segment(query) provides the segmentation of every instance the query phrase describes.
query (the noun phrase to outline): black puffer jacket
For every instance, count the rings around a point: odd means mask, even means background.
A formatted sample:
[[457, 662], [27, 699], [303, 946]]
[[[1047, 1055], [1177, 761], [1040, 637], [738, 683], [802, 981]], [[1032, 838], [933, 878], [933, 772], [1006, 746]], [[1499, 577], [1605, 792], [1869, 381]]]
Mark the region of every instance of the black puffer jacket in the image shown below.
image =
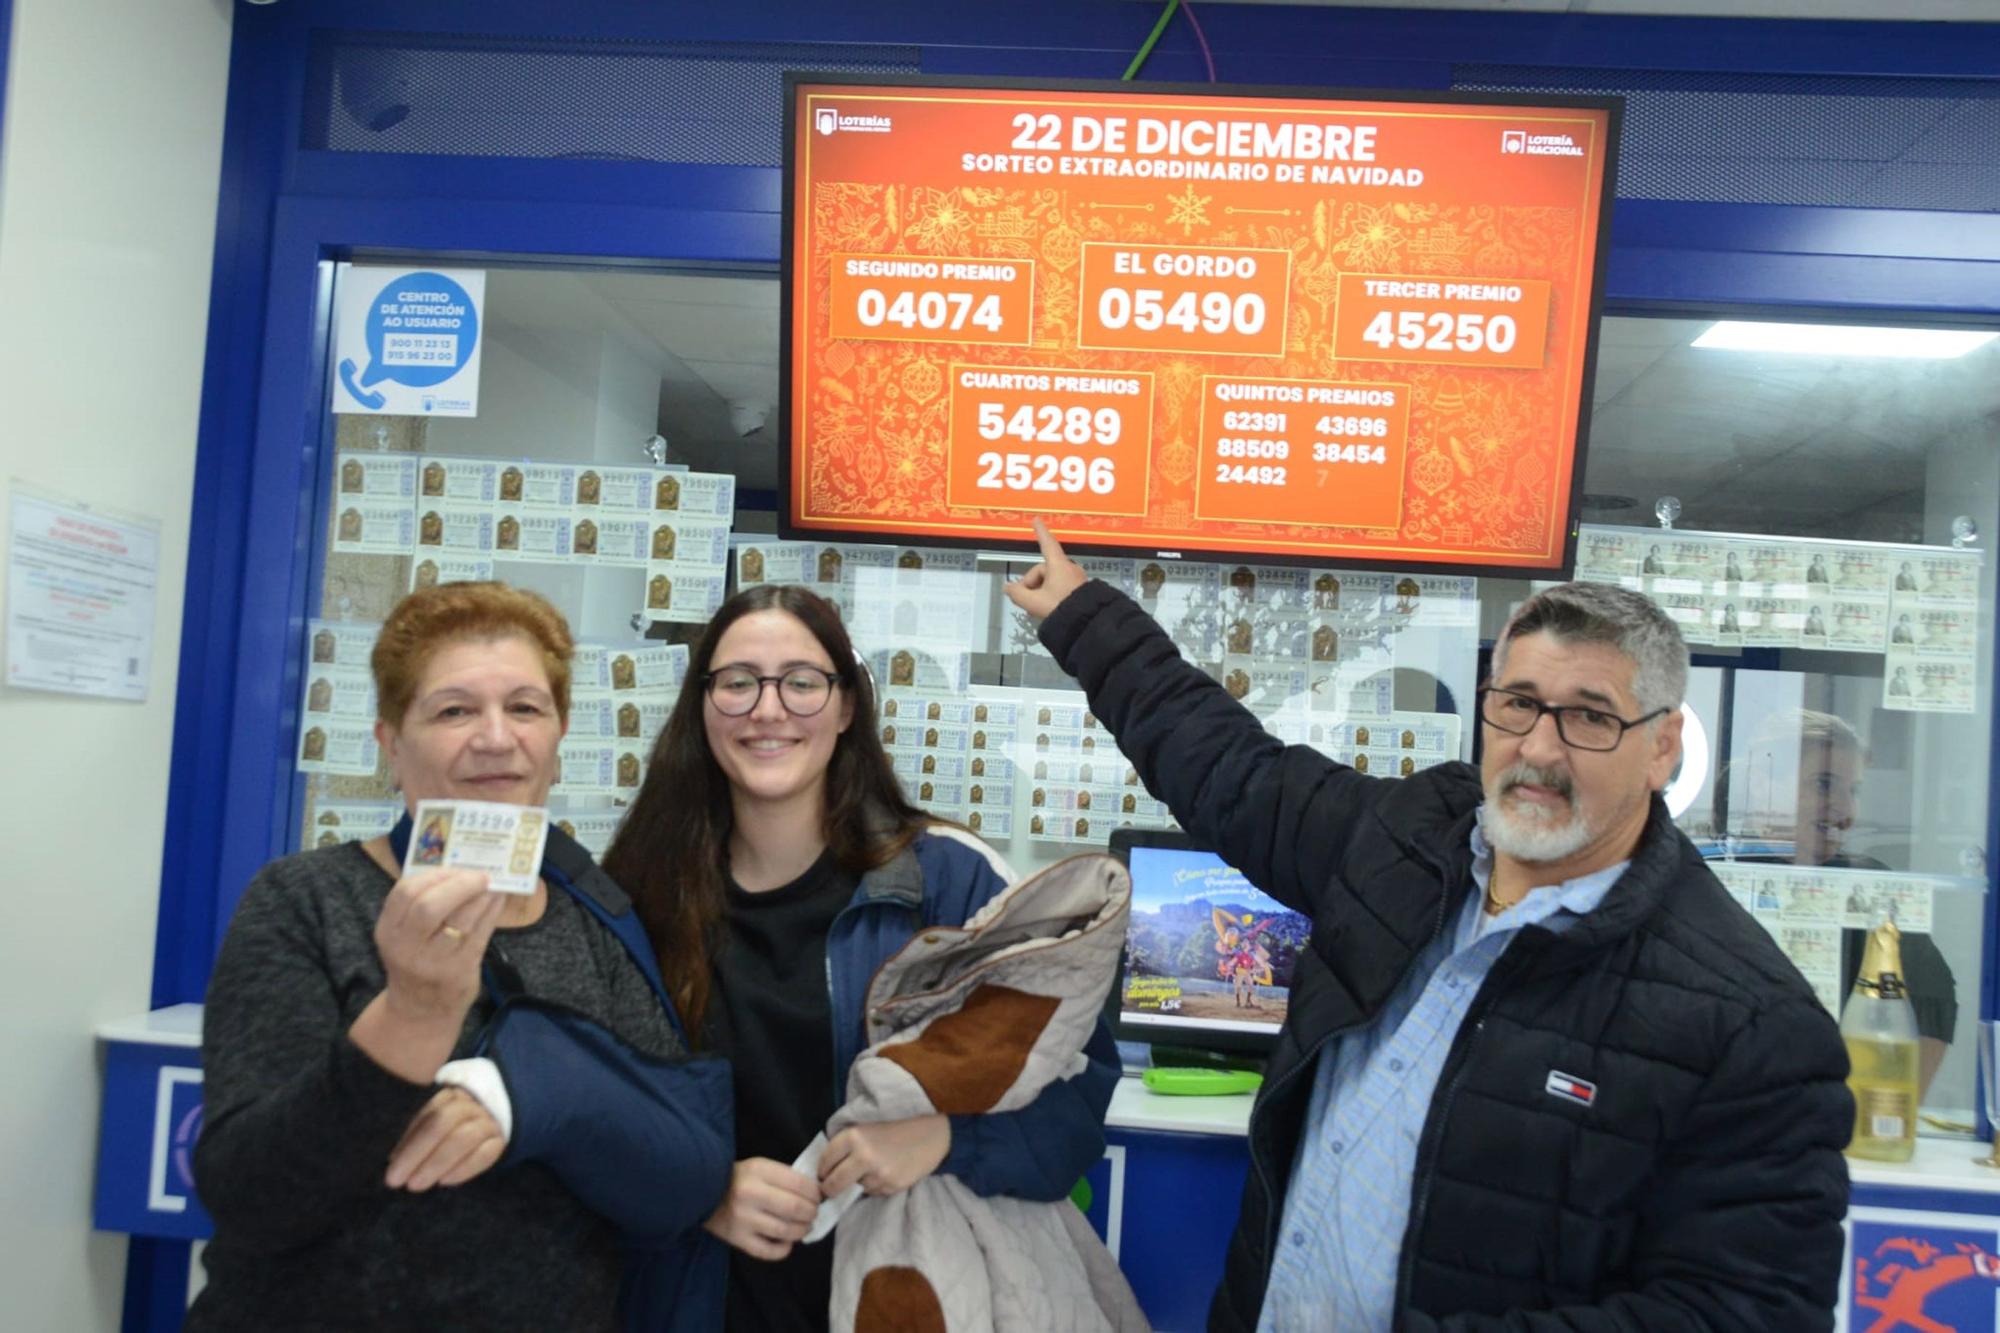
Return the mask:
[[[1398, 1330], [1745, 1331], [1776, 1333], [1831, 1328], [1849, 1183], [1840, 1153], [1853, 1126], [1846, 1057], [1834, 1023], [1764, 931], [1731, 900], [1658, 802], [1632, 863], [1599, 908], [1561, 934], [1527, 927], [1495, 965], [1456, 1036], [1419, 1144], [1397, 1291]], [[1284, 1026], [1249, 1126], [1252, 1166], [1210, 1328], [1249, 1331], [1258, 1319], [1318, 1050], [1378, 1012], [1418, 953], [1463, 903], [1472, 886], [1469, 836], [1481, 793], [1476, 770], [1454, 762], [1396, 783], [1367, 777], [1303, 747], [1283, 747], [1207, 676], [1187, 664], [1137, 604], [1097, 581], [1064, 600], [1041, 634], [1145, 780], [1189, 831], [1274, 896], [1312, 917], [1311, 946], [1299, 955]], [[1596, 1084], [1595, 1101], [1586, 1108], [1544, 1090], [1552, 1070]]]

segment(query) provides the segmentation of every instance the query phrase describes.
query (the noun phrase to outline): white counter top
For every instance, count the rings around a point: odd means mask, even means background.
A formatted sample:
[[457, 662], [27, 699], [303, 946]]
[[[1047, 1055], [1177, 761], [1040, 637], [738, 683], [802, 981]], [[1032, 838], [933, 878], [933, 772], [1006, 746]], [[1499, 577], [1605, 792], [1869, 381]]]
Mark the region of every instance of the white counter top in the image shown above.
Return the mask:
[[199, 1048], [201, 1041], [202, 1004], [184, 1003], [139, 1015], [106, 1020], [95, 1026], [94, 1035], [101, 1040], [136, 1044]]
[[[1253, 1099], [1250, 1095], [1211, 1097], [1152, 1094], [1137, 1078], [1121, 1078], [1108, 1110], [1107, 1126], [1113, 1129], [1201, 1134], [1240, 1137], [1245, 1135]], [[1986, 1146], [1972, 1140], [1920, 1137], [1911, 1163], [1894, 1164], [1849, 1160], [1850, 1181], [1859, 1186], [1949, 1190], [1959, 1192], [2000, 1195], [2000, 1169], [1975, 1166], [1973, 1158], [1986, 1156]]]
[[1121, 1077], [1107, 1112], [1107, 1127], [1121, 1129], [1189, 1133], [1245, 1137], [1254, 1096], [1248, 1093], [1219, 1096], [1160, 1095], [1151, 1091], [1136, 1077]]
[[1912, 1162], [1897, 1164], [1848, 1160], [1851, 1183], [1857, 1186], [1947, 1190], [2000, 1196], [2000, 1169], [1976, 1166], [1973, 1159], [1986, 1156], [1990, 1147], [1973, 1140], [1919, 1137]]
[[[1225, 1096], [1179, 1096], [1151, 1093], [1138, 1078], [1121, 1078], [1108, 1108], [1107, 1126], [1113, 1129], [1194, 1134], [1241, 1138], [1246, 1134], [1253, 1098], [1249, 1093]], [[2000, 1169], [1977, 1167], [1972, 1159], [1986, 1155], [1986, 1146], [1971, 1140], [1919, 1138], [1914, 1159], [1901, 1165], [1849, 1160], [1850, 1181], [1859, 1186], [1947, 1190], [2000, 1196]], [[135, 1016], [106, 1020], [94, 1029], [100, 1040], [198, 1049], [201, 1039], [202, 1006], [190, 1002]]]

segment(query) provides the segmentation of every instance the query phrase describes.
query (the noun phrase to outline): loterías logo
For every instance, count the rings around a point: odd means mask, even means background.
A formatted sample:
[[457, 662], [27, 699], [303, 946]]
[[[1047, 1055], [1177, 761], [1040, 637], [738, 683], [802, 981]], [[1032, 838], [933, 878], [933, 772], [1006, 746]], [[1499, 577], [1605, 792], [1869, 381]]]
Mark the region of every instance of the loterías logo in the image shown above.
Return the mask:
[[1584, 149], [1571, 134], [1563, 133], [1532, 133], [1521, 130], [1503, 130], [1501, 150], [1503, 155], [1518, 156], [1553, 156], [1584, 157]]
[[887, 133], [893, 128], [891, 118], [885, 115], [867, 114], [848, 114], [829, 107], [819, 107], [814, 109], [814, 127], [822, 135], [831, 135], [837, 132]]
[[2000, 1244], [1992, 1227], [1965, 1229], [1903, 1223], [1855, 1221], [1852, 1229], [1851, 1314], [1849, 1326], [1856, 1333], [1996, 1333], [1996, 1285], [2000, 1285]]

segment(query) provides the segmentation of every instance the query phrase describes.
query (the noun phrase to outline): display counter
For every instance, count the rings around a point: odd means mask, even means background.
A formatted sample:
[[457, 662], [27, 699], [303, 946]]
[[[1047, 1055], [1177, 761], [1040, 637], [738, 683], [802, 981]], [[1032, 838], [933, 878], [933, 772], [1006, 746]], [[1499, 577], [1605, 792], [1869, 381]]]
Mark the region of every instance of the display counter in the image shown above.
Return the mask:
[[[1248, 1162], [1244, 1139], [1253, 1102], [1251, 1096], [1191, 1097], [1154, 1095], [1135, 1078], [1125, 1078], [1114, 1093], [1107, 1119], [1111, 1176], [1118, 1186], [1104, 1234], [1156, 1329], [1171, 1333], [1204, 1328], [1209, 1300], [1219, 1280]], [[1919, 1138], [1915, 1159], [1906, 1165], [1850, 1161], [1852, 1192], [1847, 1224], [1848, 1246], [1836, 1330], [1919, 1327], [1874, 1319], [1907, 1307], [1955, 1333], [1995, 1328], [1996, 1283], [2000, 1283], [2000, 1171], [1973, 1164], [1983, 1145], [1964, 1139]], [[1871, 1305], [1850, 1322], [1857, 1291]]]
[[[1107, 1118], [1107, 1153], [1078, 1199], [1122, 1266], [1155, 1328], [1168, 1333], [1205, 1327], [1208, 1302], [1219, 1280], [1248, 1162], [1244, 1140], [1253, 1099], [1248, 1096], [1192, 1097], [1154, 1095], [1137, 1078], [1125, 1078], [1115, 1090]], [[1849, 1329], [1849, 1304], [1859, 1293], [1876, 1315], [1904, 1306], [1932, 1318], [1958, 1331], [1994, 1328], [1995, 1286], [2000, 1283], [2000, 1171], [1974, 1165], [1982, 1146], [1967, 1140], [1925, 1138], [1910, 1164], [1850, 1163], [1853, 1192], [1848, 1222], [1849, 1250], [1837, 1329]], [[209, 1236], [213, 1226], [194, 1191], [191, 1152], [201, 1124], [200, 1005], [186, 1004], [100, 1024], [95, 1034], [105, 1047], [104, 1095], [94, 1212], [97, 1229], [187, 1242]]]

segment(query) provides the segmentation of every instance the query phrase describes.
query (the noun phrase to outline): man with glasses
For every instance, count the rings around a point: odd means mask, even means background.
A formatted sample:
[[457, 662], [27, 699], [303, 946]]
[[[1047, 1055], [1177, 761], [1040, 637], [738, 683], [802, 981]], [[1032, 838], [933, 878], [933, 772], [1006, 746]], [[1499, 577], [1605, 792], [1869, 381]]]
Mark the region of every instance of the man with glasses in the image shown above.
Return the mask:
[[1679, 763], [1687, 650], [1676, 625], [1646, 597], [1609, 585], [1568, 583], [1530, 597], [1502, 630], [1479, 702], [1481, 765], [1444, 764], [1395, 782], [1366, 777], [1303, 746], [1285, 747], [1205, 674], [1188, 665], [1140, 607], [1075, 566], [1038, 522], [1044, 560], [1008, 589], [1144, 778], [1189, 833], [1314, 924], [1248, 1133], [1252, 1167], [1209, 1326], [1219, 1331], [1802, 1330], [1832, 1327], [1848, 1189], [1841, 1153], [1853, 1124], [1845, 1055], [1833, 1021], [1774, 943], [1710, 874], [1659, 798]]

